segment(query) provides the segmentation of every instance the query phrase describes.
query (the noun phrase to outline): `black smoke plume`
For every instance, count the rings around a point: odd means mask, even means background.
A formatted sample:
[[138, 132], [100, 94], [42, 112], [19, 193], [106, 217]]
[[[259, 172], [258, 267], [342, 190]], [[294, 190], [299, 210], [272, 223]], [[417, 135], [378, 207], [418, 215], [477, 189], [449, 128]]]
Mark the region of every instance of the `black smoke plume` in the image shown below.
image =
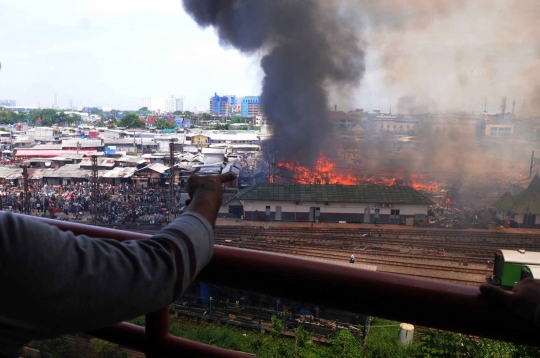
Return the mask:
[[364, 55], [355, 27], [358, 23], [341, 1], [307, 0], [183, 0], [184, 8], [201, 27], [211, 26], [215, 28], [222, 44], [232, 46], [245, 53], [262, 52], [261, 66], [265, 74], [261, 97], [263, 111], [273, 131], [273, 137], [269, 145], [265, 146], [266, 155], [278, 161], [301, 161], [305, 164], [313, 164], [321, 152], [330, 148], [332, 125], [329, 121], [328, 89], [332, 88], [342, 95], [359, 84], [365, 70]]

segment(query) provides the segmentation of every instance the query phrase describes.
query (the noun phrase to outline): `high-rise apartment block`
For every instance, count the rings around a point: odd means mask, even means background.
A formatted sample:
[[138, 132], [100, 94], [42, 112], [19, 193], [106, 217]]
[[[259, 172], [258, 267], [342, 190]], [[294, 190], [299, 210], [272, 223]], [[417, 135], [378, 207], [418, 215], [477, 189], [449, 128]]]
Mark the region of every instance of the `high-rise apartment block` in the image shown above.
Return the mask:
[[235, 114], [237, 109], [237, 99], [235, 95], [218, 96], [216, 92], [210, 99], [210, 113], [214, 115], [226, 115], [224, 116]]
[[260, 97], [256, 96], [247, 96], [242, 99], [242, 104], [241, 106], [242, 110], [241, 112], [242, 116], [251, 116], [249, 117], [260, 115], [262, 112], [260, 108]]
[[169, 113], [177, 111], [183, 111], [183, 99], [175, 97], [176, 96], [172, 96], [168, 98], [157, 98], [151, 97], [143, 98], [142, 102], [142, 107], [147, 107], [149, 111], [163, 113]]

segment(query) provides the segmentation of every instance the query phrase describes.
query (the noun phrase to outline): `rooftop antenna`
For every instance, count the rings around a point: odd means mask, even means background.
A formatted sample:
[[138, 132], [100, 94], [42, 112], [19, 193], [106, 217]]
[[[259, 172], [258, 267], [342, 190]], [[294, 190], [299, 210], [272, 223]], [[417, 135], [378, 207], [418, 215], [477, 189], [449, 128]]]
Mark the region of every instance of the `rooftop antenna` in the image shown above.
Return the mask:
[[512, 115], [515, 115], [515, 106], [516, 104], [515, 97], [512, 104]]
[[503, 119], [505, 118], [506, 108], [506, 97], [504, 97], [502, 98], [501, 109], [501, 115]]
[[485, 98], [484, 109], [484, 113], [487, 113], [487, 97]]

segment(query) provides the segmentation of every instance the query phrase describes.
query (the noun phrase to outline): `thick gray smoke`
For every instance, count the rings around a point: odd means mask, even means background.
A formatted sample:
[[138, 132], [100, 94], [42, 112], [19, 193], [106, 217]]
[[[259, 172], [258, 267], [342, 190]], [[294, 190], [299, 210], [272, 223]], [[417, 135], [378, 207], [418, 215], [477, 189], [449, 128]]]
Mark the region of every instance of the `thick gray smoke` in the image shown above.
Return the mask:
[[358, 86], [365, 70], [364, 54], [353, 24], [358, 23], [344, 18], [347, 13], [340, 1], [324, 2], [317, 0], [183, 0], [184, 9], [203, 27], [214, 26], [222, 44], [233, 46], [243, 52], [264, 51], [261, 66], [265, 74], [261, 98], [263, 110], [274, 133], [272, 141], [265, 150], [267, 155], [275, 156], [276, 161], [301, 161], [305, 164], [312, 164], [322, 150], [326, 149], [332, 128], [329, 118], [328, 88], [337, 89], [341, 93]]

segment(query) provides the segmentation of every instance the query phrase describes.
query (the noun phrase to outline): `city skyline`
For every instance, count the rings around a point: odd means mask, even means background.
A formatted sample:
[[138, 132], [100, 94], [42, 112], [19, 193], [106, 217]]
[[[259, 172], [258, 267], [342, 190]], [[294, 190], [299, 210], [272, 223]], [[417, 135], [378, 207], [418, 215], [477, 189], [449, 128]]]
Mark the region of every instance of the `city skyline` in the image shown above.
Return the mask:
[[[0, 0], [0, 63], [0, 97], [16, 100], [18, 105], [37, 107], [55, 102], [50, 98], [56, 93], [58, 108], [83, 107], [104, 107], [134, 110], [140, 108], [140, 99], [151, 96], [165, 98], [173, 94], [184, 97], [184, 110], [209, 110], [208, 99], [214, 92], [241, 96], [260, 95], [263, 74], [258, 62], [264, 53], [241, 54], [225, 44], [220, 44], [214, 30], [201, 28], [185, 13], [180, 1], [165, 0], [158, 5], [140, 0], [128, 4], [106, 2], [102, 0], [73, 2], [58, 0], [52, 5], [32, 0], [23, 3]], [[436, 111], [457, 110], [482, 112], [487, 97], [487, 112], [498, 112], [502, 96], [516, 100], [519, 111], [534, 100], [538, 57], [535, 50], [537, 41], [534, 19], [538, 7], [533, 0], [525, 0], [517, 7], [507, 0], [496, 1], [481, 0], [473, 3], [461, 3], [447, 7], [443, 13], [438, 13], [435, 5], [424, 3], [405, 9], [396, 2], [396, 9], [386, 16], [378, 12], [379, 4], [367, 9], [358, 4], [362, 26], [357, 26], [366, 51], [366, 72], [356, 90], [343, 94], [337, 89], [331, 93], [328, 107], [346, 110], [358, 108], [386, 111], [391, 105], [394, 111], [404, 113], [411, 109]], [[411, 21], [427, 13], [429, 19], [415, 24]]]

